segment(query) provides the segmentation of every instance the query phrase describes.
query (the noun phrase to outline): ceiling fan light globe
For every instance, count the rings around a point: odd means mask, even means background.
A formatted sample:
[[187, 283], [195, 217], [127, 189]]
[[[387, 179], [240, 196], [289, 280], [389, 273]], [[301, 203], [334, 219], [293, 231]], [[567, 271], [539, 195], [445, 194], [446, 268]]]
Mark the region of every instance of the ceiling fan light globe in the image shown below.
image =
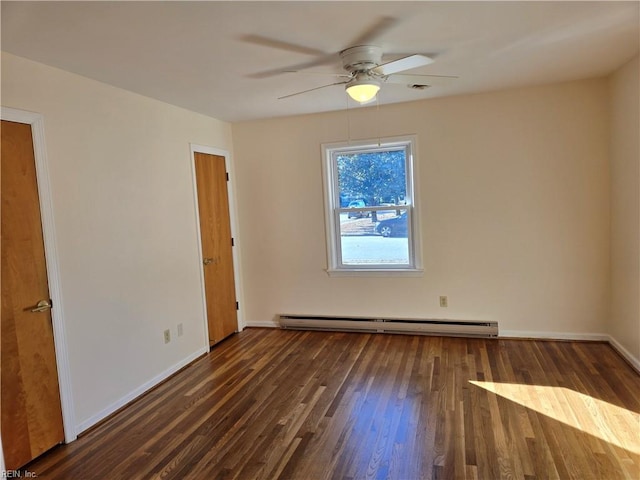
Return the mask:
[[346, 90], [349, 96], [354, 100], [362, 104], [367, 103], [374, 99], [380, 89], [380, 85], [374, 82], [367, 83], [362, 81], [362, 83], [358, 82], [358, 83], [347, 85]]

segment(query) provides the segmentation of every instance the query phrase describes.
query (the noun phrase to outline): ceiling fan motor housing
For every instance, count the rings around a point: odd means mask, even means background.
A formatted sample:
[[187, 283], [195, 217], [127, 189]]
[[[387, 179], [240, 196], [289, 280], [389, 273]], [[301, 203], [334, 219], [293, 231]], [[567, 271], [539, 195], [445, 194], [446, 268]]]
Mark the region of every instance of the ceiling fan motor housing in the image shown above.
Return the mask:
[[365, 45], [363, 46], [357, 46], [346, 49], [340, 52], [340, 56], [342, 60], [344, 69], [351, 73], [365, 71], [375, 67], [382, 63], [382, 48], [377, 46]]

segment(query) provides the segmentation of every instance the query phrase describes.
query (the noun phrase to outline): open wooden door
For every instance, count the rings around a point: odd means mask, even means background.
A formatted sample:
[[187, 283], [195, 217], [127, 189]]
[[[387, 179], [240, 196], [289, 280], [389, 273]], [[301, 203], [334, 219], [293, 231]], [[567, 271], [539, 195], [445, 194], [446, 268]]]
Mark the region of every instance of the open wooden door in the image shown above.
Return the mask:
[[51, 315], [51, 310], [38, 194], [31, 126], [27, 124], [1, 121], [1, 296], [2, 300], [0, 337], [1, 341], [0, 369], [1, 385], [0, 421], [6, 470], [17, 469], [64, 440], [62, 417]]
[[225, 157], [197, 152], [194, 155], [200, 226], [208, 322], [209, 342], [211, 346], [237, 331], [237, 310], [232, 249], [233, 245], [229, 209]]

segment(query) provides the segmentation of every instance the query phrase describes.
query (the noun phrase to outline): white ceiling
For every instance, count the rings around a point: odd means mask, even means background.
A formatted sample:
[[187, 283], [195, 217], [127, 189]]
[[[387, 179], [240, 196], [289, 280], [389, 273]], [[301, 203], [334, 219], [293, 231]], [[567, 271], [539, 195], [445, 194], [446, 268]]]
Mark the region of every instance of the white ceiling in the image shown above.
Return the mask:
[[417, 91], [402, 85], [384, 85], [378, 99], [381, 104], [602, 76], [608, 74], [634, 56], [639, 50], [639, 2], [477, 2], [341, 2], [337, 1], [303, 2], [14, 2], [2, 0], [2, 50], [230, 122], [269, 117], [345, 109], [347, 101], [342, 84], [281, 100], [277, 97], [335, 82], [332, 76], [272, 72], [279, 69], [298, 69], [331, 53], [334, 62], [306, 69], [313, 72], [342, 72], [338, 52], [357, 43], [380, 45], [387, 54], [423, 53], [435, 57], [435, 63], [407, 73], [459, 75], [454, 85]]

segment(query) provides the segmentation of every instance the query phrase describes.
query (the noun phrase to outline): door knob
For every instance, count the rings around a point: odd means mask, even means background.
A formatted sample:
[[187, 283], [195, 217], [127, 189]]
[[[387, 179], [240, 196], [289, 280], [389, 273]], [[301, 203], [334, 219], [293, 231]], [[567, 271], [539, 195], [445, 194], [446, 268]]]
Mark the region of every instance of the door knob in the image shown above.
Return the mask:
[[46, 311], [51, 309], [52, 307], [52, 303], [48, 300], [42, 300], [37, 303], [36, 307], [31, 309], [30, 311], [36, 313], [38, 313]]
[[205, 265], [209, 265], [209, 264], [213, 263], [213, 258], [204, 258], [203, 260], [203, 264]]

